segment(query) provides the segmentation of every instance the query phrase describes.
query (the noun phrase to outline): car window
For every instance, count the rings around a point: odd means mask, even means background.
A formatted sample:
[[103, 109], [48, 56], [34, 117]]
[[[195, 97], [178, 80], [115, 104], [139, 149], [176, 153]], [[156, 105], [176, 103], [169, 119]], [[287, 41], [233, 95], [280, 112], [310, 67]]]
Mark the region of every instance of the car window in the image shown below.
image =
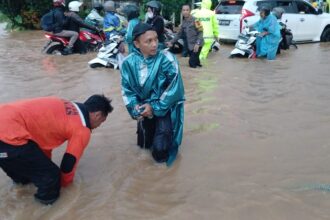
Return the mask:
[[294, 5], [292, 1], [277, 1], [276, 4], [277, 6], [275, 7], [280, 7], [284, 9], [285, 11], [285, 13], [298, 13], [298, 11], [295, 4]]
[[228, 1], [221, 1], [218, 5], [215, 10], [216, 14], [241, 14], [242, 8], [245, 2], [243, 1], [230, 0]]
[[266, 7], [270, 9], [271, 10], [275, 7], [275, 3], [276, 2], [267, 0], [265, 1], [258, 1], [257, 4], [258, 9], [256, 10], [260, 11], [261, 8]]
[[317, 14], [316, 10], [310, 5], [308, 3], [301, 1], [296, 1], [296, 2], [298, 13], [307, 14]]

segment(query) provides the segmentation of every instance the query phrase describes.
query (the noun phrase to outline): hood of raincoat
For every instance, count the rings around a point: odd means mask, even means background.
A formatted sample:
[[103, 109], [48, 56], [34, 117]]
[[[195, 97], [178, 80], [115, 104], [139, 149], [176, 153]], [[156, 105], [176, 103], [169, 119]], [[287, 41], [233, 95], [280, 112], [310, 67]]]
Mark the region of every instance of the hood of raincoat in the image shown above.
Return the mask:
[[210, 0], [202, 0], [201, 7], [201, 8], [205, 9], [209, 9], [210, 10], [212, 5], [212, 1]]

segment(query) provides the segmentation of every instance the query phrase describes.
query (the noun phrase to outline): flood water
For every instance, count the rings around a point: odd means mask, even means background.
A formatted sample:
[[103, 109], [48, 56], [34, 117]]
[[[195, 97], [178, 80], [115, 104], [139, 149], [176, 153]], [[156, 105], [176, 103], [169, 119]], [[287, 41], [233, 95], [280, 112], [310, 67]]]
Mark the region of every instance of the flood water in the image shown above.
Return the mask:
[[[171, 168], [155, 164], [149, 153], [136, 147], [135, 121], [131, 120], [123, 104], [120, 92], [120, 72], [109, 69], [90, 69], [87, 63], [95, 54], [65, 56], [47, 56], [40, 53], [45, 41], [42, 32], [23, 32], [7, 34], [0, 33], [0, 103], [26, 98], [54, 95], [74, 101], [83, 101], [93, 93], [103, 93], [113, 99], [114, 111], [103, 125], [93, 132], [92, 139], [79, 164], [74, 184], [62, 190], [60, 199], [53, 206], [43, 206], [33, 200], [35, 189], [32, 184], [24, 187], [13, 185], [10, 179], [0, 169], [0, 220], [72, 219], [87, 220], [94, 219], [133, 220], [187, 220], [241, 220], [330, 219], [330, 70], [330, 44], [306, 44], [282, 53], [276, 61], [237, 59], [227, 59], [233, 45], [224, 45], [218, 53], [212, 53], [202, 69], [191, 69], [187, 67], [188, 58], [179, 58], [186, 91], [184, 140], [177, 160]], [[54, 161], [59, 165], [65, 146], [54, 151]]]

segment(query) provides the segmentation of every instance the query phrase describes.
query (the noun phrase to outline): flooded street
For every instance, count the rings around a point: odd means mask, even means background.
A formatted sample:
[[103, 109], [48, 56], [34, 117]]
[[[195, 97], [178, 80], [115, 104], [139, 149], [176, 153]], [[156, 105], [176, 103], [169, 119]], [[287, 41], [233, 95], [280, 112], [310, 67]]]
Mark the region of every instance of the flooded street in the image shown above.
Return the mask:
[[[35, 186], [15, 186], [2, 170], [0, 170], [0, 220], [87, 219], [135, 220], [204, 220], [255, 220], [330, 219], [330, 71], [330, 44], [310, 44], [298, 45], [298, 50], [284, 51], [275, 61], [236, 59], [227, 58], [234, 45], [224, 45], [218, 53], [213, 53], [201, 69], [189, 69], [187, 58], [179, 58], [186, 91], [185, 120], [184, 136], [178, 159], [171, 168], [154, 164], [149, 153], [136, 147], [135, 123], [128, 115], [121, 97], [119, 72], [111, 69], [90, 69], [87, 62], [97, 54], [62, 56], [46, 56], [40, 52], [46, 41], [41, 31], [8, 34], [0, 33], [0, 103], [26, 98], [54, 95], [81, 102], [94, 93], [103, 93], [113, 99], [114, 111], [103, 125], [94, 131], [89, 145], [80, 161], [74, 185], [62, 190], [60, 199], [52, 206], [43, 206], [34, 201]], [[54, 152], [54, 162], [60, 163], [65, 147], [61, 147]]]

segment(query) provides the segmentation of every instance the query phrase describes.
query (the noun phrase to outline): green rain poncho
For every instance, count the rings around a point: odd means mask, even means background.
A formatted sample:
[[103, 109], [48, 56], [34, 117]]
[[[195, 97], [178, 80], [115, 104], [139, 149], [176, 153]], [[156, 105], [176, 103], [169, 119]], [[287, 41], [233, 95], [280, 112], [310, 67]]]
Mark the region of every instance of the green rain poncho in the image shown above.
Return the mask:
[[176, 157], [179, 145], [181, 144], [183, 133], [184, 109], [184, 87], [178, 62], [174, 55], [166, 50], [158, 51], [156, 55], [148, 58], [145, 58], [138, 49], [134, 48], [132, 53], [123, 61], [121, 72], [122, 96], [127, 109], [132, 118], [135, 118], [134, 107], [138, 104], [148, 103], [152, 106], [154, 116], [165, 116], [169, 110], [171, 113], [171, 118], [173, 129], [173, 136], [174, 140], [169, 153], [169, 158], [167, 162], [168, 167], [172, 164]]

